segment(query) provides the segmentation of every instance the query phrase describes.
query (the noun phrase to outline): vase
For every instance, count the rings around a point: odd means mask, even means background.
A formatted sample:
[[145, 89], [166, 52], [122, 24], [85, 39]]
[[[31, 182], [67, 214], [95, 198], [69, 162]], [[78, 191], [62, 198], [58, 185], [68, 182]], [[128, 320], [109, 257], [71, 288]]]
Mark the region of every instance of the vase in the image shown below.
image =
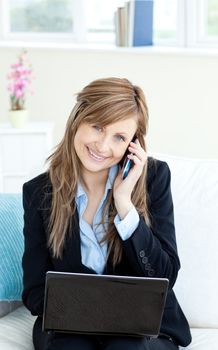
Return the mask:
[[25, 125], [28, 119], [28, 110], [24, 109], [22, 110], [10, 110], [9, 113], [9, 119], [10, 123], [13, 128], [23, 128]]

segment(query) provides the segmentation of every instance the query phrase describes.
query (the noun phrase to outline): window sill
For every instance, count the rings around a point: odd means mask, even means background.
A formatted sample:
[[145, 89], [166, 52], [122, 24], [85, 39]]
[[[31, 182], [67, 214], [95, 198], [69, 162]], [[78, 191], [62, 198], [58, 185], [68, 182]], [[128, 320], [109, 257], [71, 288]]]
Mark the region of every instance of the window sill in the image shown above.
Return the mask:
[[205, 47], [199, 48], [191, 48], [179, 47], [171, 46], [173, 47], [161, 46], [133, 47], [118, 47], [113, 44], [101, 44], [91, 43], [81, 44], [77, 44], [50, 42], [35, 42], [15, 41], [17, 42], [9, 41], [0, 41], [0, 48], [29, 48], [34, 49], [57, 50], [70, 50], [80, 52], [107, 52], [123, 54], [138, 54], [155, 55], [159, 54], [172, 55], [202, 56], [211, 56], [218, 57], [218, 48], [209, 48]]

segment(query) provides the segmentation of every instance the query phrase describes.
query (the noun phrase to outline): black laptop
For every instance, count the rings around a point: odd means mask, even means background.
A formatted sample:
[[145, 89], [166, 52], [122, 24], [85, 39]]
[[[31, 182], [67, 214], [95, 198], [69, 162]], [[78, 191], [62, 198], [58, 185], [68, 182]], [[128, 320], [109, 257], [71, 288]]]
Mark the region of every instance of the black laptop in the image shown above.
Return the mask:
[[168, 279], [160, 278], [133, 277], [121, 276], [101, 275], [57, 272], [47, 272], [46, 279], [43, 321], [43, 331], [49, 331], [64, 332], [82, 334], [115, 335], [142, 336], [149, 336], [156, 337], [159, 333], [165, 302], [168, 285]]

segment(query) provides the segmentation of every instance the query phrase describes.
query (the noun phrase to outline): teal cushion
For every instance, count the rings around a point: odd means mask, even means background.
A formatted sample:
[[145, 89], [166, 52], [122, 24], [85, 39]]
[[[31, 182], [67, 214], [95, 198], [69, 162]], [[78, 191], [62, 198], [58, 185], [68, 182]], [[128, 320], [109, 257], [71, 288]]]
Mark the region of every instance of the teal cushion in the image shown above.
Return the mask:
[[21, 295], [23, 287], [22, 278], [22, 267], [21, 263], [22, 259], [24, 243], [23, 238], [23, 218], [22, 195], [18, 194], [0, 193], [0, 301], [21, 300]]

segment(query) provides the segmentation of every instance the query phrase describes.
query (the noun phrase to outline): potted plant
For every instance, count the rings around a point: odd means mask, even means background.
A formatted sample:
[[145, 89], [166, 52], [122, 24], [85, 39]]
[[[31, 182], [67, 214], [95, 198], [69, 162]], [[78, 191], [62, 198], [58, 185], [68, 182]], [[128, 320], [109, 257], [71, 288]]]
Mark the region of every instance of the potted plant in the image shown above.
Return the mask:
[[20, 128], [24, 126], [28, 118], [28, 110], [25, 108], [26, 96], [27, 93], [33, 93], [31, 88], [32, 78], [33, 80], [32, 72], [32, 68], [27, 59], [27, 52], [24, 48], [18, 57], [18, 61], [10, 66], [11, 70], [7, 76], [9, 82], [8, 86], [8, 90], [10, 94], [10, 102], [9, 119], [13, 127]]

